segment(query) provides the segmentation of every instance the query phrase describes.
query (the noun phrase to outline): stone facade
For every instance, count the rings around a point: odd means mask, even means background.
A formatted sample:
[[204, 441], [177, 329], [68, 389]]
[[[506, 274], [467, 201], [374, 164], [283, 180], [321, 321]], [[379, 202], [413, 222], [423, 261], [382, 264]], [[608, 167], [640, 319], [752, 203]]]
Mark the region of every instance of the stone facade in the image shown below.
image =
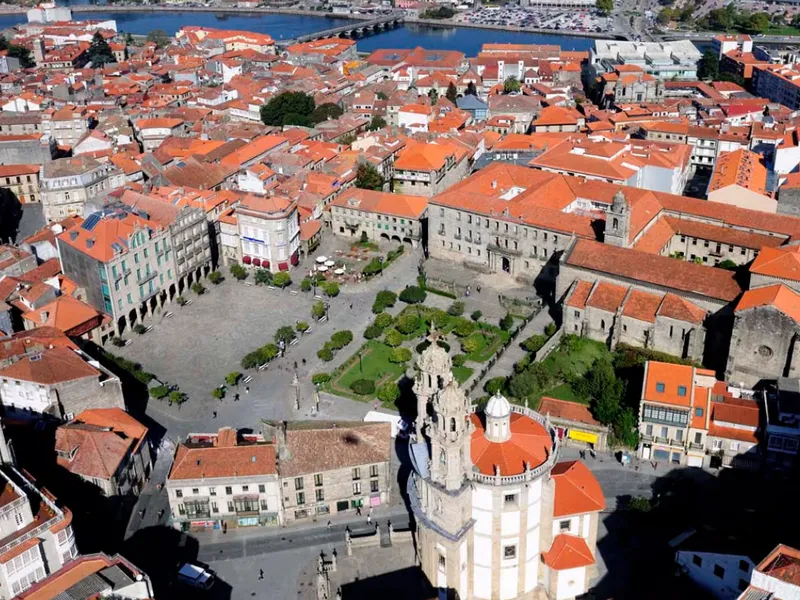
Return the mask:
[[41, 165], [50, 162], [56, 154], [56, 144], [54, 139], [46, 135], [36, 134], [27, 134], [23, 136], [4, 137], [0, 135], [0, 164], [6, 165], [23, 164], [37, 164]]
[[49, 222], [58, 221], [73, 215], [83, 216], [87, 202], [99, 207], [103, 205], [110, 192], [124, 185], [125, 181], [124, 173], [111, 164], [102, 164], [91, 158], [84, 156], [59, 159], [46, 164], [42, 168], [39, 174], [42, 205], [45, 219]]

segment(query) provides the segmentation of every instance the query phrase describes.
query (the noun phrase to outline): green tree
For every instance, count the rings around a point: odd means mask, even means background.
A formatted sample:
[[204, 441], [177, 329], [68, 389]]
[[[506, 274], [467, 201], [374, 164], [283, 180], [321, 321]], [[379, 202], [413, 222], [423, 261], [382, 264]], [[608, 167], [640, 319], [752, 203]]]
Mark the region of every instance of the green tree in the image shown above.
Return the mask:
[[175, 404], [180, 405], [188, 400], [188, 396], [184, 393], [180, 391], [176, 390], [169, 393], [168, 399], [170, 404]]
[[519, 92], [521, 89], [521, 84], [517, 78], [512, 75], [505, 80], [503, 84], [504, 92], [507, 94]]
[[156, 386], [150, 389], [149, 392], [150, 397], [155, 398], [153, 399], [161, 400], [169, 394], [169, 387], [162, 385]]
[[213, 389], [211, 393], [212, 397], [216, 399], [221, 401], [225, 397], [225, 393], [223, 389], [218, 387]]
[[471, 317], [473, 321], [478, 322], [479, 322], [483, 315], [481, 310], [476, 310], [472, 312]]
[[494, 395], [502, 392], [506, 384], [506, 377], [496, 377], [495, 378], [489, 379], [484, 386], [484, 390], [490, 395]]
[[29, 49], [25, 47], [10, 43], [8, 41], [4, 36], [0, 36], [0, 51], [5, 51], [9, 57], [17, 58], [20, 62], [22, 68], [31, 68], [36, 66]]
[[361, 189], [375, 190], [379, 191], [383, 189], [384, 179], [378, 170], [373, 165], [363, 162], [358, 165], [356, 175], [356, 179], [355, 186]]
[[390, 362], [397, 364], [402, 364], [406, 362], [411, 359], [412, 355], [411, 350], [402, 346], [394, 348], [389, 358]]
[[171, 43], [172, 39], [164, 30], [160, 29], [155, 29], [148, 33], [147, 38], [147, 42], [155, 43], [159, 48], [169, 45]]
[[397, 298], [397, 294], [391, 291], [387, 290], [382, 290], [377, 293], [376, 297], [375, 302], [380, 304], [386, 307], [392, 307], [395, 305]]
[[713, 50], [709, 49], [703, 55], [698, 64], [698, 78], [706, 80], [717, 80], [719, 76], [719, 62], [717, 54]]
[[770, 27], [771, 23], [769, 14], [764, 12], [759, 12], [751, 15], [750, 16], [747, 23], [746, 28], [749, 32], [756, 33], [765, 33]]
[[199, 296], [204, 294], [206, 290], [206, 288], [199, 282], [195, 282], [191, 287], [192, 291]]
[[626, 446], [634, 448], [638, 445], [638, 433], [637, 429], [636, 416], [631, 408], [624, 408], [617, 413], [613, 423], [613, 433], [618, 442]]
[[230, 373], [226, 375], [225, 380], [226, 378], [226, 383], [230, 386], [237, 385], [242, 376], [241, 372], [236, 371]]
[[419, 304], [425, 301], [427, 294], [423, 289], [415, 286], [409, 286], [400, 292], [399, 299], [408, 304]]
[[339, 118], [344, 112], [340, 106], [334, 103], [325, 103], [316, 107], [311, 114], [311, 119], [315, 124], [329, 120], [334, 120]]
[[282, 340], [286, 343], [288, 343], [294, 338], [295, 334], [294, 329], [290, 326], [286, 325], [279, 328], [276, 332], [274, 336], [275, 341], [278, 342]]
[[446, 93], [446, 97], [449, 101], [455, 105], [457, 103], [458, 93], [455, 84], [451, 81], [448, 86]]
[[500, 321], [500, 328], [504, 331], [510, 331], [513, 326], [514, 321], [512, 316], [508, 312]]
[[310, 278], [309, 277], [305, 277], [301, 282], [301, 291], [306, 292], [310, 291], [312, 288], [312, 282]]
[[365, 379], [359, 379], [354, 381], [350, 384], [350, 388], [355, 394], [364, 396], [371, 395], [375, 393], [375, 383], [373, 380]]
[[461, 342], [461, 347], [462, 351], [466, 354], [470, 354], [477, 351], [480, 347], [480, 340], [476, 337], [464, 337]]
[[313, 318], [318, 320], [320, 318], [325, 315], [325, 309], [323, 301], [317, 301], [312, 306], [311, 313]]
[[291, 275], [287, 272], [279, 272], [274, 275], [272, 283], [274, 285], [282, 289], [292, 284]]
[[258, 351], [254, 351], [249, 353], [244, 356], [240, 364], [243, 369], [251, 369], [255, 368], [259, 366], [264, 363], [260, 362]]
[[176, 303], [180, 306], [182, 306], [186, 305], [188, 301], [182, 296], [178, 296], [176, 299]]
[[257, 350], [256, 353], [258, 360], [258, 365], [264, 364], [272, 360], [277, 357], [279, 353], [279, 349], [277, 345], [272, 343], [268, 343]]
[[385, 344], [391, 347], [396, 347], [402, 345], [403, 338], [399, 331], [395, 329], [388, 329], [385, 333], [384, 338]]
[[613, 0], [596, 0], [596, 8], [601, 12], [606, 15], [610, 14], [613, 10], [614, 4]]
[[557, 327], [554, 322], [549, 322], [544, 329], [544, 335], [548, 338], [552, 337], [556, 332], [557, 331]]
[[331, 378], [330, 374], [322, 372], [320, 373], [316, 373], [312, 375], [312, 383], [315, 385], [321, 385], [328, 382]]
[[465, 93], [467, 95], [477, 96], [477, 89], [476, 85], [473, 81], [469, 81], [471, 82], [468, 82], [467, 87]]
[[376, 115], [372, 117], [369, 125], [365, 128], [369, 131], [377, 131], [387, 126], [386, 120], [382, 116]]
[[230, 272], [232, 276], [236, 279], [240, 281], [246, 279], [248, 275], [248, 271], [242, 266], [237, 264], [233, 264], [230, 268]]
[[340, 349], [346, 346], [352, 342], [354, 336], [352, 332], [348, 330], [342, 330], [336, 332], [332, 334], [330, 342], [335, 349]]
[[332, 297], [336, 297], [340, 292], [339, 284], [333, 281], [328, 282], [324, 282], [321, 287], [327, 296]]
[[656, 21], [661, 25], [666, 25], [670, 23], [673, 19], [673, 13], [672, 9], [668, 8], [663, 8], [658, 14]]
[[466, 319], [460, 318], [453, 331], [457, 336], [462, 338], [470, 336], [474, 332], [476, 328], [475, 323]]
[[459, 316], [463, 315], [465, 308], [465, 303], [462, 301], [455, 301], [450, 306], [447, 311], [449, 315], [454, 316]]
[[383, 100], [385, 101], [389, 99], [389, 98], [386, 93], [382, 91], [378, 91], [376, 94], [376, 96], [379, 100]]
[[378, 338], [383, 332], [383, 330], [375, 325], [369, 325], [364, 332], [364, 337], [369, 340]]
[[395, 403], [400, 397], [401, 393], [399, 387], [396, 382], [391, 381], [384, 384], [377, 389], [376, 395], [378, 399], [387, 404]]
[[109, 63], [115, 63], [116, 59], [108, 43], [98, 30], [94, 35], [89, 48], [87, 51], [87, 57], [91, 62], [93, 67], [101, 67]]
[[317, 357], [326, 362], [333, 360], [334, 354], [331, 349], [327, 347], [324, 347], [317, 351]]
[[308, 323], [304, 321], [298, 321], [295, 326], [297, 331], [301, 333], [305, 333], [310, 327]]
[[257, 285], [270, 285], [273, 280], [273, 275], [271, 271], [263, 268], [260, 268], [255, 270], [254, 276], [254, 280]]
[[394, 320], [392, 316], [386, 313], [382, 313], [375, 316], [374, 325], [378, 327], [383, 330], [392, 325], [393, 321]]
[[431, 105], [435, 107], [438, 102], [439, 94], [438, 90], [434, 87], [433, 87], [428, 91], [428, 96], [431, 102]]
[[310, 95], [300, 92], [285, 91], [271, 98], [260, 110], [261, 119], [264, 124], [272, 126], [295, 125], [313, 125], [311, 116], [315, 108], [314, 100]]
[[218, 285], [222, 282], [223, 278], [222, 274], [218, 271], [212, 271], [208, 276], [208, 280], [214, 285]]
[[406, 313], [398, 317], [395, 321], [395, 326], [398, 331], [405, 335], [410, 334], [418, 329], [420, 324], [418, 316], [410, 313]]

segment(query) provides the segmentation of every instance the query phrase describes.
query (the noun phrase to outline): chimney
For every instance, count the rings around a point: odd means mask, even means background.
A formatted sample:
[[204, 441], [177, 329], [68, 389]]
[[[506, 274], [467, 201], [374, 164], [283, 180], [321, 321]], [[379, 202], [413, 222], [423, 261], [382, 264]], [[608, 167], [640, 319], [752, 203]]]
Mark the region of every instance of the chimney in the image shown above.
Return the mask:
[[497, 182], [496, 180], [492, 180], [491, 185], [492, 189], [496, 189], [497, 187]]
[[214, 444], [215, 447], [233, 447], [237, 446], [237, 431], [230, 427], [224, 427], [219, 429]]
[[41, 311], [40, 314], [41, 320], [43, 323], [47, 321], [49, 316], [49, 312], [47, 311]]

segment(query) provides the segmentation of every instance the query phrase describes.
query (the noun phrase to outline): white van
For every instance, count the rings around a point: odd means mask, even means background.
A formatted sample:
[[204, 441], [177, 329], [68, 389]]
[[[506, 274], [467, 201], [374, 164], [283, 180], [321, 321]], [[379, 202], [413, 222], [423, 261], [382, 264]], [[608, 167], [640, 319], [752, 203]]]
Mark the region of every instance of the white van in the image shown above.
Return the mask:
[[211, 588], [215, 581], [214, 575], [208, 571], [198, 566], [187, 563], [179, 568], [178, 576], [178, 580], [188, 585], [201, 589], [207, 590]]

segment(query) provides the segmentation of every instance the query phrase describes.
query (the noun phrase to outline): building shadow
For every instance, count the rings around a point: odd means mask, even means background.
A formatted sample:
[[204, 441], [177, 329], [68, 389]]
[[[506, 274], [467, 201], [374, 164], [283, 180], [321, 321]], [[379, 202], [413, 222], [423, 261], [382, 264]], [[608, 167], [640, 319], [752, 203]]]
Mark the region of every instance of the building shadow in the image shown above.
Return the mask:
[[384, 600], [424, 600], [437, 598], [437, 590], [432, 587], [419, 567], [408, 567], [381, 575], [359, 579], [341, 586], [342, 598], [349, 600], [373, 600], [377, 599]]
[[22, 218], [22, 205], [16, 196], [7, 189], [0, 187], [0, 215], [3, 215], [0, 219], [0, 244], [9, 242], [13, 243], [19, 230], [19, 225]]

